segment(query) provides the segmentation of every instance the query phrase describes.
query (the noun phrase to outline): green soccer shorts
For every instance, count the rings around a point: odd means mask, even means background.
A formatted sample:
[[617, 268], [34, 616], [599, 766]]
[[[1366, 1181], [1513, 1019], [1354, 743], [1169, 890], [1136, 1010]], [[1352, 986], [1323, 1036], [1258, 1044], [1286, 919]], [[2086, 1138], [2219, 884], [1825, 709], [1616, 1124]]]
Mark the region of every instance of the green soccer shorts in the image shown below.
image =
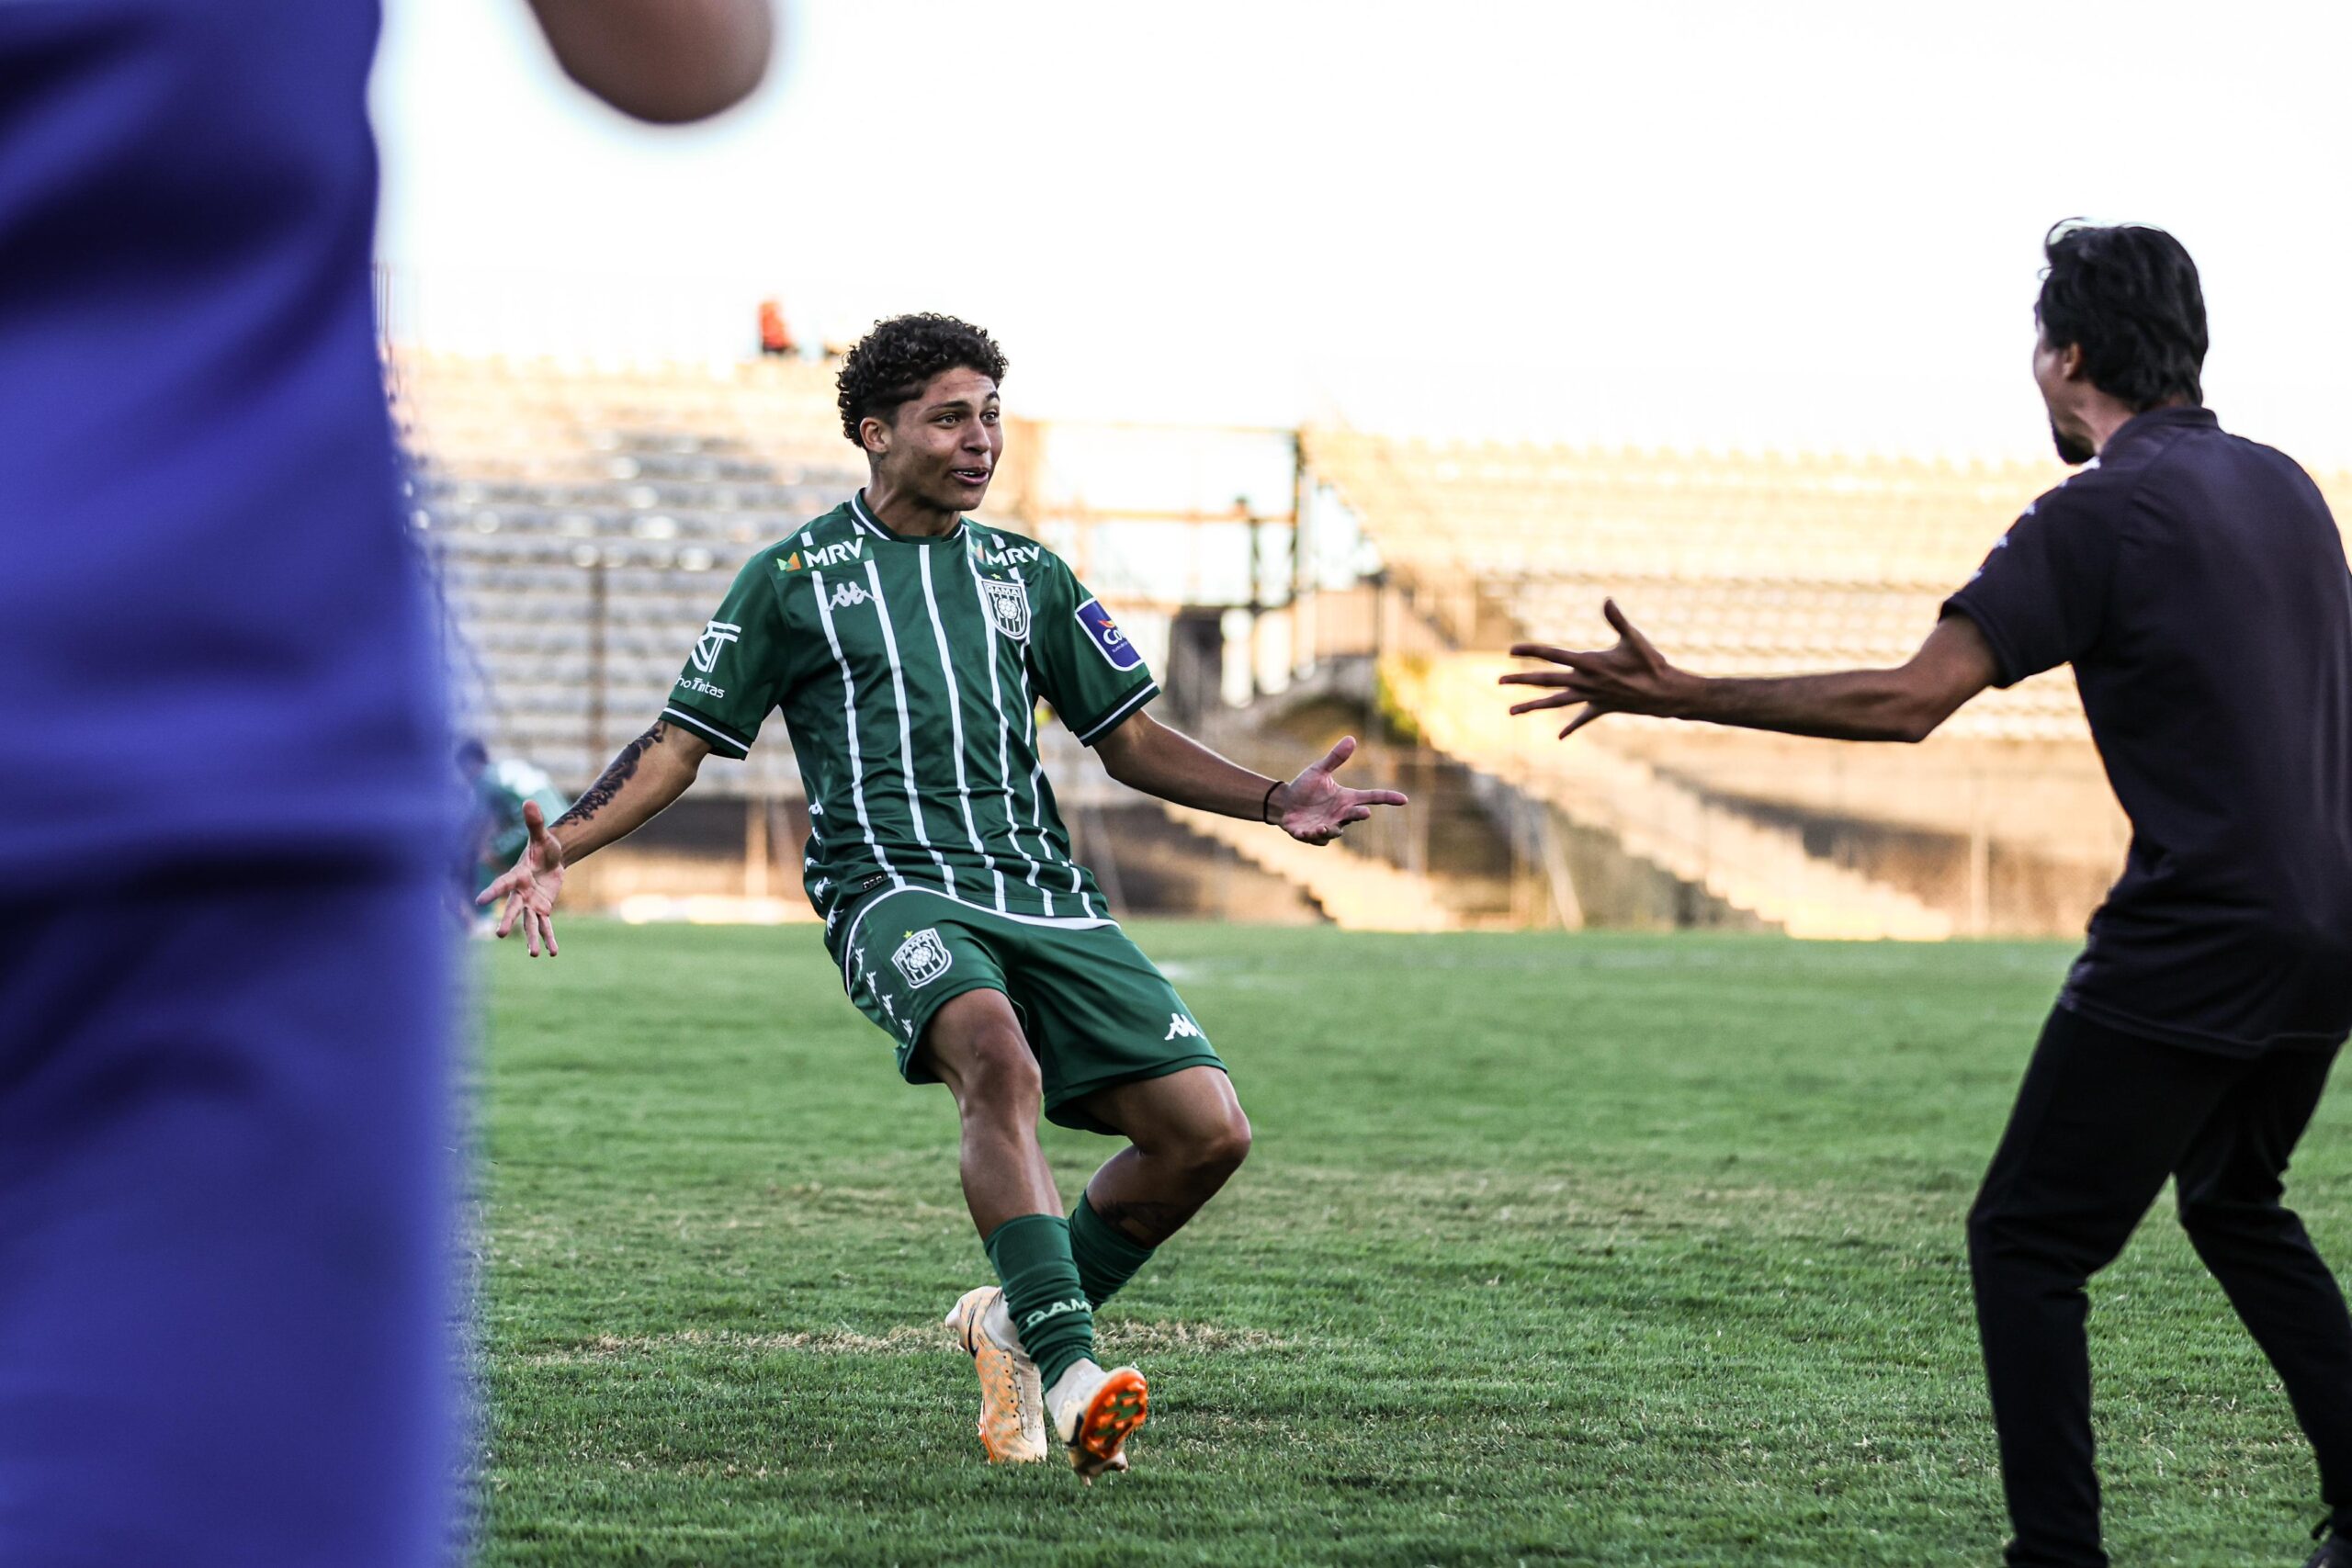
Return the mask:
[[1171, 985], [1115, 924], [1050, 923], [1000, 914], [922, 889], [905, 887], [872, 896], [850, 917], [839, 954], [851, 999], [865, 1016], [895, 1040], [899, 1074], [910, 1084], [939, 1081], [917, 1059], [916, 1045], [942, 1003], [980, 987], [1001, 991], [1012, 1003], [1041, 1067], [1046, 1116], [1060, 1125], [1103, 1134], [1116, 1131], [1085, 1113], [1077, 1101], [1113, 1085], [1162, 1077], [1194, 1066], [1226, 1066]]

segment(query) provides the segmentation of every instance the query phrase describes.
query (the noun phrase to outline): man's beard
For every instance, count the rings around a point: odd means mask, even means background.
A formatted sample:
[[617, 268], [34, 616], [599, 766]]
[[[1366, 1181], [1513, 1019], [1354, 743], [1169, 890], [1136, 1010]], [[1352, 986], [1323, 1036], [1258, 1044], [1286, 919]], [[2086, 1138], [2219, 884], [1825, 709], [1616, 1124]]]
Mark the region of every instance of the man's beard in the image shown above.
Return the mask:
[[2058, 455], [2064, 462], [2071, 466], [2080, 466], [2092, 460], [2096, 455], [2094, 448], [2087, 444], [2061, 431], [2053, 420], [2051, 426], [2052, 441]]

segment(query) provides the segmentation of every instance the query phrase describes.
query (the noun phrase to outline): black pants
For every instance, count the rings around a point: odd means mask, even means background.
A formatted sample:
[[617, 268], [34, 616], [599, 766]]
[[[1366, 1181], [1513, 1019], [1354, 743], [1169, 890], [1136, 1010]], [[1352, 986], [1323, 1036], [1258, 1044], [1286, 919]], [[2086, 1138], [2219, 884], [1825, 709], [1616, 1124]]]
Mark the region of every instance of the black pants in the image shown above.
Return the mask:
[[2335, 1052], [2283, 1053], [2245, 1060], [2170, 1046], [2097, 1026], [2061, 1008], [2050, 1016], [1969, 1222], [1970, 1259], [2008, 1508], [2016, 1533], [2005, 1561], [2013, 1565], [2104, 1566], [2091, 1419], [2085, 1281], [2116, 1257], [2170, 1176], [2177, 1178], [2178, 1217], [2200, 1257], [2275, 1369], [2319, 1461], [2323, 1495], [2340, 1519], [2352, 1519], [2352, 1321], [2340, 1291], [2296, 1215], [2279, 1203], [2288, 1158], [2317, 1105]]

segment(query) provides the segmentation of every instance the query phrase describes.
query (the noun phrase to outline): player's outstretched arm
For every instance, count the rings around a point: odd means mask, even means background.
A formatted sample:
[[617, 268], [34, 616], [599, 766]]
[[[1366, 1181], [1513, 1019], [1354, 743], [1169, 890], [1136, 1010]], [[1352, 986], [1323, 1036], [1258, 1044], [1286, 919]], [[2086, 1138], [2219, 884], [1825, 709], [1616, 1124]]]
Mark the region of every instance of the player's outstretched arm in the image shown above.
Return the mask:
[[551, 919], [567, 865], [633, 831], [684, 794], [694, 781], [710, 748], [699, 736], [658, 720], [647, 732], [623, 748], [598, 780], [551, 826], [536, 802], [526, 804], [523, 814], [530, 839], [515, 865], [479, 895], [479, 904], [505, 900], [496, 934], [503, 939], [520, 923], [531, 955], [537, 957], [543, 946], [551, 958], [559, 952]]
[[1403, 807], [1408, 797], [1394, 790], [1358, 790], [1339, 784], [1333, 774], [1356, 749], [1353, 738], [1343, 739], [1325, 756], [1285, 784], [1238, 765], [1190, 738], [1138, 713], [1094, 743], [1110, 775], [1131, 787], [1179, 804], [1237, 818], [1276, 823], [1297, 840], [1320, 846], [1339, 837], [1347, 825], [1368, 818], [1374, 806]]
[[530, 0], [538, 22], [565, 73], [584, 88], [623, 112], [651, 123], [689, 123], [718, 113], [746, 97], [763, 78], [772, 51], [774, 26], [769, 0]]
[[1963, 615], [1946, 616], [1908, 662], [1895, 669], [1759, 679], [1706, 678], [1672, 666], [1611, 600], [1603, 612], [1621, 640], [1606, 650], [1575, 651], [1529, 642], [1513, 646], [1515, 656], [1543, 660], [1564, 668], [1504, 674], [1498, 683], [1550, 688], [1552, 694], [1518, 703], [1510, 709], [1512, 715], [1584, 705], [1559, 738], [1611, 713], [1643, 714], [1829, 739], [1917, 742], [1998, 676], [1995, 656], [1978, 626]]

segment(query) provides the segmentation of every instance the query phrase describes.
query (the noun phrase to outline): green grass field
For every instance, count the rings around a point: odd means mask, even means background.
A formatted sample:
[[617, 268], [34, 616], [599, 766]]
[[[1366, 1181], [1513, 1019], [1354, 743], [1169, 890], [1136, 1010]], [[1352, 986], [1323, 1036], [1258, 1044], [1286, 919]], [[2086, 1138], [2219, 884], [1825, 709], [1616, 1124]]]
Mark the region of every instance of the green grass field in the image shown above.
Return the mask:
[[[848, 1005], [812, 931], [623, 927], [574, 920], [553, 964], [506, 944], [486, 953], [487, 1562], [504, 1565], [791, 1563], [1995, 1563], [2004, 1529], [1967, 1291], [1961, 1221], [2069, 951], [2051, 944], [1813, 945], [1750, 936], [1353, 936], [1329, 931], [1137, 925], [1235, 1070], [1258, 1144], [1236, 1184], [1104, 1314], [1106, 1349], [1150, 1374], [1155, 1403], [1130, 1473], [1084, 1488], [1062, 1467], [989, 1468], [971, 1431], [976, 1385], [937, 1319], [987, 1269], [958, 1198], [950, 1100], [896, 1079], [888, 1042]], [[2111, 1549], [2119, 1564], [2300, 1562], [2317, 1483], [2281, 1394], [2163, 1209], [2095, 1290], [2094, 1339]], [[2334, 1104], [2309, 1134], [2293, 1190], [2324, 1249], [2352, 1258], [2352, 1163]], [[1048, 1130], [1066, 1199], [1113, 1144]]]

